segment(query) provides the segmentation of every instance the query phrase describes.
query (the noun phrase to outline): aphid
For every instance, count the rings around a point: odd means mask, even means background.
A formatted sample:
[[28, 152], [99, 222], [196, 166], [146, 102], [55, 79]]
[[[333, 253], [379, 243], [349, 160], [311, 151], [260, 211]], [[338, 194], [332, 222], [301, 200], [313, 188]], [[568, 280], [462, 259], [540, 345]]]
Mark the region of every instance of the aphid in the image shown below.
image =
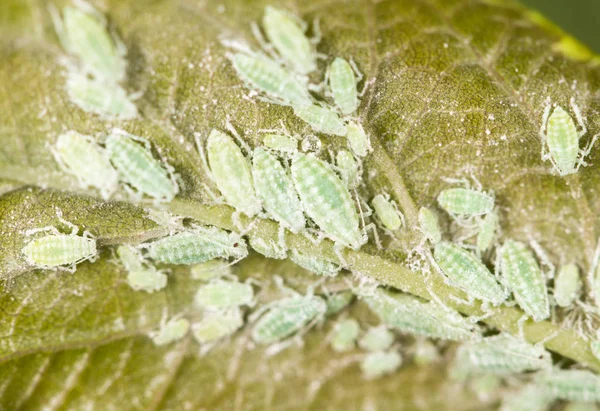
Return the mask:
[[432, 211], [428, 208], [425, 207], [421, 207], [418, 214], [418, 219], [420, 228], [425, 237], [430, 240], [432, 244], [436, 244], [440, 242], [442, 238], [442, 233], [440, 228], [438, 216]]
[[316, 55], [310, 42], [304, 33], [304, 29], [300, 26], [298, 18], [271, 6], [266, 6], [263, 18], [263, 25], [267, 38], [277, 51], [282, 58], [286, 61], [300, 74], [308, 74], [316, 69]]
[[346, 136], [347, 130], [345, 125], [336, 112], [327, 107], [314, 104], [310, 105], [294, 106], [294, 113], [313, 128], [313, 130], [320, 133], [341, 136]]
[[251, 336], [254, 342], [261, 344], [271, 344], [280, 341], [302, 329], [316, 318], [323, 316], [326, 310], [326, 304], [320, 297], [314, 296], [296, 296], [276, 301], [268, 306], [269, 311], [257, 321], [252, 331]]
[[358, 343], [360, 348], [364, 350], [371, 351], [378, 351], [387, 350], [391, 346], [394, 341], [394, 336], [388, 329], [385, 325], [381, 325], [376, 327], [370, 327], [366, 333], [361, 337]]
[[542, 387], [554, 398], [569, 401], [578, 401], [591, 402], [600, 401], [600, 377], [589, 371], [583, 370], [567, 370], [553, 369], [547, 372], [536, 374], [535, 383]]
[[372, 148], [370, 142], [369, 136], [365, 132], [360, 123], [350, 120], [346, 126], [346, 138], [348, 139], [348, 143], [350, 147], [355, 154], [360, 157], [365, 157]]
[[231, 137], [217, 130], [213, 129], [208, 138], [207, 143], [208, 159], [212, 176], [217, 186], [229, 204], [237, 210], [242, 212], [250, 217], [256, 215], [262, 208], [259, 200], [256, 196], [251, 172], [249, 163]]
[[476, 244], [477, 248], [480, 252], [484, 252], [488, 250], [491, 246], [498, 226], [498, 215], [496, 211], [492, 211], [486, 215], [481, 222], [477, 236], [476, 240]]
[[351, 318], [339, 321], [335, 324], [332, 332], [330, 336], [330, 343], [334, 351], [339, 352], [345, 352], [353, 349], [355, 345], [355, 342], [360, 332], [360, 327], [358, 323], [355, 319]]
[[543, 161], [550, 160], [556, 171], [562, 176], [576, 173], [581, 165], [586, 165], [584, 159], [589, 153], [598, 136], [594, 136], [586, 148], [582, 150], [579, 149], [579, 139], [588, 132], [579, 109], [572, 99], [571, 104], [581, 130], [578, 132], [572, 117], [562, 107], [558, 106], [550, 113], [551, 106], [547, 106], [543, 115], [541, 128], [539, 133], [542, 141], [542, 147], [541, 156]]
[[[122, 130], [114, 129], [105, 141], [107, 151], [112, 163], [119, 172], [122, 179], [140, 193], [145, 194], [157, 200], [166, 201], [171, 201], [179, 191], [177, 183], [160, 161], [153, 158], [149, 143], [146, 139], [128, 133]], [[137, 143], [142, 142], [144, 146]]]
[[336, 164], [342, 180], [346, 186], [350, 189], [355, 189], [359, 185], [360, 179], [360, 175], [359, 166], [355, 159], [347, 150], [342, 150], [337, 153], [336, 159]]
[[249, 245], [257, 252], [268, 258], [277, 259], [287, 259], [287, 248], [282, 244], [276, 242], [272, 240], [265, 240], [259, 237], [249, 237]]
[[150, 243], [143, 244], [139, 247], [147, 249], [147, 255], [154, 260], [169, 264], [195, 264], [205, 262], [217, 258], [228, 258], [241, 259], [247, 257], [248, 251], [245, 242], [237, 233], [229, 232], [220, 229], [216, 227], [195, 227], [172, 235], [170, 235]]
[[299, 76], [288, 71], [278, 63], [263, 54], [255, 53], [235, 53], [229, 57], [233, 66], [240, 78], [249, 89], [257, 92], [261, 92], [267, 95], [271, 102], [287, 106], [300, 107], [310, 106], [313, 100], [309, 92], [307, 83]]
[[293, 137], [285, 135], [279, 134], [266, 134], [263, 138], [263, 143], [266, 147], [285, 153], [290, 154], [295, 153], [298, 149], [298, 140]]
[[545, 319], [550, 316], [549, 303], [545, 277], [540, 268], [532, 252], [528, 250], [525, 244], [512, 240], [507, 240], [500, 250], [501, 270], [504, 279], [520, 307], [537, 322]]
[[469, 296], [475, 298], [490, 302], [495, 305], [502, 303], [508, 296], [507, 290], [498, 283], [495, 277], [479, 259], [470, 252], [450, 242], [443, 241], [435, 245], [434, 254], [434, 259], [437, 264], [452, 283], [466, 291]]
[[403, 224], [404, 217], [395, 204], [390, 200], [388, 195], [377, 194], [372, 201], [372, 205], [378, 218], [386, 228], [393, 231], [399, 229]]
[[60, 135], [57, 140], [56, 144], [52, 151], [57, 161], [62, 168], [77, 177], [80, 184], [83, 188], [94, 187], [100, 190], [101, 194], [104, 199], [108, 199], [118, 187], [118, 173], [112, 166], [105, 152], [96, 143], [90, 136], [83, 135], [73, 131], [69, 131]]
[[326, 316], [334, 315], [338, 313], [345, 308], [353, 301], [354, 295], [351, 291], [342, 291], [329, 296], [328, 296], [326, 300]]
[[75, 265], [86, 260], [94, 261], [97, 255], [96, 241], [89, 232], [84, 231], [83, 236], [78, 236], [78, 227], [62, 219], [60, 212], [59, 214], [59, 220], [64, 224], [68, 225], [73, 231], [69, 234], [64, 234], [58, 231], [56, 227], [51, 226], [34, 229], [26, 231], [26, 235], [31, 235], [39, 232], [43, 232], [47, 231], [53, 233], [32, 240], [22, 249], [22, 253], [25, 255], [27, 263], [37, 268], [46, 269], [69, 265], [69, 271], [75, 272]]
[[554, 399], [541, 387], [535, 384], [530, 383], [516, 392], [511, 392], [503, 396], [502, 404], [500, 410], [501, 411], [547, 411], [550, 407]]
[[128, 246], [122, 245], [117, 248], [117, 255], [128, 273], [127, 278], [128, 285], [135, 290], [142, 290], [151, 293], [163, 289], [167, 284], [167, 276], [162, 272], [146, 262], [140, 254], [135, 250]]
[[386, 374], [389, 374], [397, 370], [402, 365], [402, 357], [397, 351], [378, 351], [374, 352], [368, 353], [361, 362], [360, 365], [364, 379], [372, 379], [380, 377]]
[[480, 374], [491, 373], [501, 375], [544, 369], [549, 369], [552, 365], [551, 355], [540, 345], [535, 345], [508, 335], [500, 335], [486, 338], [479, 341], [462, 344], [457, 351], [455, 363], [458, 368], [463, 370], [468, 374]]
[[462, 218], [476, 216], [486, 214], [493, 210], [494, 206], [494, 197], [487, 193], [467, 188], [450, 188], [442, 191], [438, 196], [437, 200], [440, 206], [446, 211], [453, 216], [457, 216]]
[[322, 260], [310, 255], [300, 253], [294, 249], [292, 249], [291, 256], [291, 260], [296, 264], [303, 268], [316, 274], [325, 277], [334, 277], [338, 274], [341, 269], [341, 267], [328, 261]]
[[63, 20], [54, 8], [50, 9], [59, 39], [65, 51], [79, 58], [84, 70], [98, 78], [111, 82], [118, 83], [124, 79], [126, 72], [126, 62], [124, 58], [126, 51], [125, 47], [116, 36], [109, 34], [104, 17], [87, 3], [79, 2], [80, 7], [76, 8], [68, 6], [63, 9]]
[[441, 356], [436, 346], [430, 341], [426, 339], [420, 338], [415, 344], [413, 351], [413, 360], [416, 365], [421, 366], [430, 364], [439, 360]]
[[357, 249], [366, 242], [367, 238], [363, 236], [359, 227], [359, 217], [349, 192], [341, 180], [326, 163], [316, 158], [312, 153], [307, 155], [298, 152], [294, 157], [291, 168], [292, 178], [304, 209], [307, 214], [327, 236], [342, 245]]
[[228, 261], [220, 259], [216, 259], [196, 264], [191, 267], [190, 274], [192, 279], [197, 280], [208, 281], [215, 278], [225, 276], [232, 275], [231, 270], [231, 265]]
[[261, 148], [257, 148], [254, 152], [252, 162], [252, 174], [257, 195], [262, 202], [265, 209], [274, 219], [292, 232], [297, 233], [305, 227], [305, 220], [300, 201], [296, 192], [291, 178], [276, 157]]
[[191, 326], [191, 330], [192, 334], [198, 343], [205, 344], [218, 340], [232, 334], [243, 326], [244, 322], [242, 314], [240, 309], [236, 307], [232, 309], [224, 311], [215, 311], [205, 312], [205, 317], [199, 322], [193, 323]]
[[579, 295], [583, 286], [582, 280], [581, 280], [578, 267], [572, 262], [561, 267], [554, 281], [554, 297], [558, 306], [563, 307], [567, 307], [571, 305]]
[[178, 340], [184, 337], [187, 333], [190, 327], [190, 324], [188, 320], [184, 318], [178, 319], [173, 319], [168, 322], [160, 326], [159, 330], [153, 331], [149, 333], [149, 337], [151, 338], [155, 345], [160, 346], [165, 345]]
[[231, 281], [225, 281], [217, 279], [199, 288], [195, 296], [195, 303], [200, 307], [218, 309], [225, 309], [245, 305], [252, 305], [254, 300], [254, 291], [250, 284]]
[[330, 89], [335, 103], [344, 115], [349, 115], [356, 111], [359, 103], [357, 88], [357, 81], [352, 67], [344, 58], [336, 57], [329, 67], [328, 76]]
[[90, 79], [81, 73], [69, 71], [66, 83], [67, 91], [70, 101], [86, 112], [121, 120], [129, 120], [137, 117], [138, 113], [137, 108], [123, 88], [116, 84], [112, 84], [108, 85], [99, 81]]
[[377, 289], [373, 296], [364, 297], [364, 300], [372, 311], [377, 314], [383, 323], [390, 327], [398, 329], [403, 332], [436, 338], [451, 340], [467, 340], [476, 337], [475, 326], [455, 311], [433, 302], [425, 302], [407, 294], [397, 294]]

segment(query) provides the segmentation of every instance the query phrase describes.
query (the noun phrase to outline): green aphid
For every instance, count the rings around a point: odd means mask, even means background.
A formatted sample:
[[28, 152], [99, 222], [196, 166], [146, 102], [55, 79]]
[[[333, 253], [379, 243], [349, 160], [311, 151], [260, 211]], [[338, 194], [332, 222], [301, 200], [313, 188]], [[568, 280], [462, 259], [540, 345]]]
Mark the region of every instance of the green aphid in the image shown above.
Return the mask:
[[294, 106], [294, 112], [297, 116], [310, 125], [315, 132], [339, 136], [346, 136], [347, 132], [346, 126], [337, 113], [326, 106], [314, 104], [310, 105]]
[[191, 325], [191, 333], [199, 344], [207, 344], [216, 341], [232, 334], [244, 325], [243, 315], [238, 307], [224, 311], [219, 310], [207, 312], [202, 320]]
[[326, 315], [330, 316], [338, 313], [348, 306], [354, 298], [354, 294], [350, 291], [343, 291], [330, 295], [326, 299]]
[[452, 216], [464, 218], [486, 214], [492, 211], [494, 207], [494, 197], [486, 192], [465, 188], [452, 188], [441, 191], [437, 199], [439, 205]]
[[137, 250], [125, 245], [122, 245], [117, 248], [117, 254], [121, 262], [127, 271], [127, 282], [130, 287], [135, 290], [142, 290], [151, 293], [163, 289], [167, 284], [167, 276], [162, 272], [150, 264], [141, 256]]
[[250, 284], [231, 281], [226, 281], [217, 279], [199, 288], [195, 296], [195, 303], [200, 307], [214, 309], [226, 309], [246, 305], [253, 305], [254, 299], [254, 291]]
[[360, 157], [365, 157], [372, 149], [369, 137], [362, 127], [358, 122], [351, 120], [350, 119], [346, 125], [346, 138], [348, 139], [348, 143], [350, 147], [355, 154]]
[[391, 347], [394, 341], [394, 337], [393, 333], [389, 331], [385, 325], [381, 325], [376, 327], [370, 327], [364, 335], [360, 339], [358, 343], [361, 349], [368, 351], [379, 351], [386, 350]]
[[255, 236], [249, 238], [249, 244], [252, 248], [254, 250], [260, 254], [268, 258], [277, 259], [286, 259], [288, 250], [281, 242], [276, 241], [267, 239], [268, 240]]
[[485, 252], [492, 246], [498, 226], [499, 219], [498, 215], [496, 211], [491, 211], [484, 217], [480, 224], [479, 231], [477, 235], [476, 242], [477, 249], [481, 252]]
[[558, 306], [563, 307], [567, 307], [571, 306], [581, 292], [583, 286], [578, 267], [573, 263], [569, 263], [561, 266], [555, 279], [554, 280], [554, 298]]
[[345, 59], [338, 57], [330, 64], [328, 72], [329, 86], [334, 101], [336, 105], [344, 115], [349, 115], [355, 112], [359, 103], [357, 88], [357, 82], [353, 68]]
[[355, 319], [349, 318], [350, 319], [341, 320], [336, 323], [329, 338], [331, 346], [335, 352], [344, 352], [352, 350], [355, 346], [355, 342], [359, 335], [360, 331], [360, 327], [358, 323]]
[[433, 244], [437, 244], [441, 241], [442, 237], [442, 233], [440, 228], [438, 216], [430, 209], [425, 207], [421, 207], [419, 211], [418, 218], [419, 224], [421, 231], [428, 240]]
[[196, 264], [192, 266], [190, 272], [191, 278], [195, 280], [208, 281], [215, 278], [231, 275], [231, 263], [226, 260], [220, 259], [216, 259]]
[[402, 357], [397, 351], [377, 351], [368, 353], [360, 364], [364, 379], [374, 379], [394, 372], [402, 365]]
[[263, 144], [268, 148], [284, 153], [288, 154], [292, 154], [298, 151], [298, 140], [291, 136], [280, 134], [265, 134], [263, 138]]
[[360, 171], [359, 166], [357, 162], [354, 158], [347, 150], [342, 150], [337, 153], [336, 159], [336, 163], [338, 170], [343, 182], [348, 188], [352, 190], [356, 188], [360, 183]]
[[150, 333], [149, 335], [155, 345], [160, 346], [168, 344], [181, 339], [188, 333], [190, 326], [189, 320], [182, 318], [178, 319], [173, 319], [168, 322], [164, 324], [157, 330]]
[[307, 254], [303, 254], [293, 249], [291, 253], [291, 260], [295, 263], [303, 268], [323, 277], [333, 277], [337, 276], [341, 269], [341, 267], [335, 264], [325, 260], [319, 259], [313, 256]]
[[392, 231], [398, 230], [403, 224], [404, 218], [393, 201], [389, 199], [389, 196], [382, 194], [376, 195], [372, 201], [372, 205], [378, 218], [380, 220], [384, 227]]

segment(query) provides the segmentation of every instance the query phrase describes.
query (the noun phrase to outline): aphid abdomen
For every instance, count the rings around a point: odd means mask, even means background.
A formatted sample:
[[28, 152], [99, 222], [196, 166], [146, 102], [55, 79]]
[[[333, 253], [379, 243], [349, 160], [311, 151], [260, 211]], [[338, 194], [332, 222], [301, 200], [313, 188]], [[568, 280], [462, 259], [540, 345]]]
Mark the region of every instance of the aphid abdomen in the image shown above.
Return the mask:
[[217, 186], [229, 204], [237, 210], [242, 212], [251, 217], [257, 214], [262, 208], [259, 200], [256, 196], [249, 162], [244, 156], [241, 150], [229, 136], [217, 130], [212, 130], [207, 141], [207, 151], [209, 164], [213, 178]]
[[236, 53], [231, 58], [233, 66], [240, 78], [250, 87], [256, 91], [262, 92], [286, 105], [302, 107], [312, 104], [312, 98], [308, 91], [307, 85], [300, 80], [297, 76], [289, 72], [274, 61], [263, 55], [249, 55], [242, 53]]
[[501, 268], [502, 274], [508, 286], [513, 293], [517, 302], [522, 309], [537, 322], [548, 318], [550, 314], [548, 296], [545, 278], [531, 251], [529, 251], [525, 244], [511, 240], [507, 240], [502, 247], [501, 252]]
[[574, 302], [580, 292], [583, 285], [582, 280], [581, 280], [578, 267], [575, 264], [571, 263], [562, 266], [559, 271], [554, 281], [554, 297], [558, 306], [563, 307], [568, 307]]
[[434, 259], [444, 273], [452, 282], [466, 291], [469, 296], [491, 302], [496, 305], [501, 303], [508, 297], [507, 292], [496, 280], [494, 276], [480, 260], [476, 256], [456, 245], [445, 241], [442, 241], [435, 246], [434, 253]]
[[482, 215], [490, 212], [494, 207], [494, 198], [487, 193], [470, 189], [462, 188], [450, 188], [452, 189], [443, 190], [439, 195], [437, 199], [440, 206], [450, 214], [464, 216], [471, 216]]
[[236, 233], [231, 233], [212, 227], [213, 228], [203, 229], [198, 228], [188, 231], [181, 232], [155, 241], [146, 245], [149, 257], [157, 261], [170, 264], [193, 264], [200, 263], [217, 258], [244, 258], [248, 252], [245, 242]]
[[59, 235], [49, 235], [34, 239], [26, 246], [22, 250], [28, 261], [33, 265], [45, 267], [55, 267], [63, 265], [75, 264], [84, 260], [94, 257], [96, 254], [96, 242], [94, 239], [72, 235], [63, 234]]
[[382, 194], [378, 194], [372, 201], [372, 204], [377, 215], [385, 227], [390, 230], [397, 230], [402, 226], [402, 221], [397, 210], [393, 206], [389, 200]]
[[340, 136], [346, 136], [347, 130], [345, 125], [336, 112], [332, 111], [330, 108], [314, 104], [307, 106], [294, 106], [294, 113], [304, 121], [308, 123], [316, 132]]
[[134, 141], [135, 136], [133, 136], [120, 130], [113, 130], [106, 142], [106, 147], [112, 162], [115, 167], [120, 173], [122, 179], [138, 191], [156, 199], [168, 201], [172, 200], [178, 191], [178, 187], [171, 179], [166, 169], [162, 166], [160, 162], [153, 158], [152, 153], [144, 147]]
[[329, 77], [330, 87], [333, 97], [335, 103], [343, 114], [348, 115], [353, 113], [358, 108], [358, 95], [356, 87], [356, 79], [351, 66], [345, 59], [338, 57], [330, 64], [329, 73]]
[[565, 110], [558, 106], [549, 117], [546, 132], [547, 143], [549, 152], [559, 170], [562, 175], [570, 174], [576, 171], [575, 167], [579, 150], [579, 136], [574, 122], [571, 116]]
[[254, 151], [252, 166], [252, 172], [257, 195], [263, 203], [264, 208], [268, 211], [273, 218], [291, 231], [296, 233], [305, 227], [305, 220], [300, 201], [296, 192], [291, 178], [276, 157], [259, 148]]
[[293, 334], [301, 329], [316, 317], [325, 313], [326, 309], [326, 303], [319, 297], [314, 296], [312, 297], [305, 297], [293, 298], [282, 302], [274, 307], [261, 318], [257, 322], [252, 331], [252, 338], [256, 343], [263, 344], [269, 344], [277, 342]]
[[364, 242], [359, 226], [359, 218], [350, 194], [339, 177], [322, 161], [318, 159], [311, 154], [307, 155], [299, 153], [294, 157], [291, 168], [293, 181], [305, 211], [308, 215], [329, 238], [357, 250]]
[[250, 305], [254, 297], [254, 293], [251, 285], [244, 283], [218, 280], [201, 286], [198, 290], [195, 296], [195, 302], [201, 307], [220, 309], [224, 309], [231, 308], [243, 305]]

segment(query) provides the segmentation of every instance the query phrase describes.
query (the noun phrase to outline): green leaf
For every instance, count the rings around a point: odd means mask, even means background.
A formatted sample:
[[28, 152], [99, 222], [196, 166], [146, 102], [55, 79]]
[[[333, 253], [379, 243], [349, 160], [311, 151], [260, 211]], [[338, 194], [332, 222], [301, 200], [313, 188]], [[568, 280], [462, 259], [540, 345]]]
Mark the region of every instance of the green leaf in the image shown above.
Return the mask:
[[[167, 234], [148, 214], [151, 202], [136, 205], [124, 191], [108, 203], [92, 190], [82, 190], [73, 177], [62, 173], [48, 148], [65, 129], [101, 137], [115, 126], [150, 139], [157, 155], [176, 168], [184, 183], [179, 198], [161, 208], [196, 221], [237, 231], [231, 207], [212, 204], [206, 186], [215, 189], [205, 171], [194, 141], [205, 138], [213, 127], [224, 130], [228, 119], [251, 146], [260, 145], [260, 130], [285, 126], [290, 132], [307, 133], [311, 130], [287, 108], [251, 99], [226, 58], [222, 38], [243, 40], [257, 46], [249, 25], [260, 20], [266, 2], [233, 0], [218, 2], [113, 0], [101, 8], [128, 48], [129, 68], [127, 90], [144, 94], [136, 103], [141, 113], [140, 119], [115, 123], [84, 112], [70, 102], [65, 89], [63, 54], [45, 4], [6, 0], [0, 18], [0, 291], [0, 409], [35, 409], [43, 405], [64, 409], [128, 407], [135, 409], [324, 408], [392, 408], [399, 403], [426, 408], [483, 409], [499, 398], [479, 399], [466, 387], [457, 387], [445, 377], [446, 361], [419, 368], [408, 355], [399, 373], [373, 381], [362, 381], [358, 364], [363, 354], [357, 349], [343, 354], [333, 353], [326, 342], [332, 320], [307, 333], [303, 347], [294, 346], [267, 359], [263, 348], [250, 345], [247, 327], [202, 357], [192, 337], [165, 347], [155, 347], [146, 335], [166, 318], [181, 314], [193, 320], [201, 315], [192, 300], [199, 282], [192, 280], [186, 267], [170, 267], [168, 288], [153, 294], [131, 291], [113, 253], [116, 244], [135, 244]], [[566, 107], [572, 98], [582, 110], [589, 131], [580, 146], [599, 130], [599, 59], [538, 15], [509, 2], [452, 0], [408, 0], [331, 2], [309, 1], [282, 4], [309, 22], [318, 18], [323, 36], [317, 51], [354, 60], [369, 82], [359, 110], [359, 119], [370, 135], [375, 151], [366, 158], [362, 196], [366, 200], [385, 190], [404, 212], [408, 224], [395, 242], [384, 236], [384, 250], [378, 250], [373, 241], [359, 251], [336, 252], [330, 240], [315, 244], [302, 235], [285, 234], [289, 248], [344, 265], [348, 270], [427, 299], [437, 298], [465, 314], [479, 316], [487, 312], [482, 307], [458, 302], [465, 294], [447, 285], [438, 272], [425, 273], [426, 262], [411, 251], [423, 240], [417, 229], [417, 208], [435, 205], [435, 196], [449, 184], [443, 178], [477, 178], [486, 190], [494, 190], [500, 209], [503, 236], [528, 242], [531, 236], [541, 243], [554, 264], [575, 261], [585, 273], [591, 266], [598, 234], [600, 166], [596, 149], [588, 158], [590, 165], [565, 179], [552, 174], [550, 164], [541, 161], [539, 135], [543, 110], [550, 100]], [[20, 253], [27, 240], [26, 230], [50, 225], [59, 226], [57, 208], [69, 222], [96, 235], [101, 251], [98, 261], [81, 263], [74, 274], [30, 269]], [[273, 274], [282, 276], [290, 286], [304, 293], [316, 278], [288, 261], [270, 261], [254, 255], [233, 267], [238, 276], [263, 281], [259, 301], [265, 304], [281, 295], [272, 285]], [[598, 371], [600, 365], [575, 327], [562, 329], [558, 323], [526, 321], [524, 335], [531, 342], [543, 341], [554, 352]], [[517, 334], [522, 311], [515, 307], [501, 307], [483, 320], [492, 327]], [[249, 236], [276, 241], [279, 227], [270, 220], [251, 221], [241, 218]], [[377, 323], [359, 300], [349, 312], [364, 326]], [[344, 139], [319, 135], [325, 152], [345, 147]], [[326, 282], [331, 290], [348, 287], [341, 278]], [[313, 81], [321, 81], [326, 65], [322, 61]], [[407, 335], [401, 341], [409, 348], [414, 341]], [[444, 216], [447, 233], [451, 221]]]

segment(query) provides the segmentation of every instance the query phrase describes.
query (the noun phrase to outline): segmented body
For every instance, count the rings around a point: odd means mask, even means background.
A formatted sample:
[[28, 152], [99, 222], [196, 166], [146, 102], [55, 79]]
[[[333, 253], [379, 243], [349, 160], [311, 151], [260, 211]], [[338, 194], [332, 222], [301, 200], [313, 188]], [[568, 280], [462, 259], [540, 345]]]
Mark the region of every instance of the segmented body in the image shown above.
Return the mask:
[[502, 303], [508, 296], [507, 291], [497, 282], [495, 277], [487, 268], [476, 256], [456, 245], [449, 242], [442, 241], [435, 246], [434, 253], [434, 257], [435, 261], [452, 283], [460, 287], [466, 291], [469, 296], [491, 302], [496, 305]]
[[294, 156], [291, 169], [293, 181], [305, 211], [310, 218], [314, 221], [325, 234], [336, 242], [355, 249], [359, 248], [366, 240], [362, 235], [359, 225], [359, 217], [349, 192], [341, 180], [327, 164], [310, 154], [308, 155], [298, 153]]
[[298, 148], [298, 140], [290, 136], [283, 135], [279, 134], [266, 134], [263, 138], [263, 144], [267, 147], [284, 153], [291, 154], [296, 152]]
[[468, 217], [486, 214], [493, 210], [494, 206], [494, 198], [490, 195], [484, 192], [465, 188], [450, 188], [442, 191], [437, 198], [439, 205], [450, 214], [460, 216]]
[[477, 237], [476, 241], [476, 245], [479, 251], [484, 252], [488, 250], [491, 246], [493, 242], [496, 230], [498, 226], [498, 214], [494, 211], [492, 211], [486, 215], [481, 223], [479, 231]]
[[578, 267], [575, 264], [571, 263], [561, 266], [561, 267], [554, 281], [554, 297], [558, 306], [563, 307], [567, 307], [573, 304], [573, 303], [581, 291], [583, 284], [582, 280], [581, 280]]
[[300, 118], [311, 126], [314, 131], [321, 133], [339, 136], [346, 136], [347, 132], [345, 124], [336, 113], [327, 107], [314, 104], [312, 105], [294, 106], [294, 113]]
[[502, 247], [501, 252], [501, 271], [506, 283], [512, 292], [521, 308], [536, 321], [544, 320], [550, 316], [548, 295], [545, 278], [531, 251], [530, 252], [525, 244], [512, 240], [507, 240]]
[[561, 175], [573, 174], [576, 170], [576, 164], [579, 151], [579, 135], [572, 117], [562, 107], [558, 106], [554, 110], [548, 119], [546, 126], [546, 142], [550, 156]]
[[235, 143], [231, 137], [217, 130], [212, 130], [207, 141], [207, 152], [209, 164], [213, 178], [217, 186], [229, 204], [237, 210], [242, 212], [250, 217], [255, 215], [262, 209], [261, 204], [255, 193], [254, 185], [249, 162], [244, 156], [241, 150]]
[[322, 260], [310, 255], [300, 253], [294, 249], [293, 249], [291, 253], [291, 260], [295, 263], [301, 267], [306, 269], [318, 275], [326, 277], [336, 277], [341, 269], [341, 267], [328, 261]]
[[144, 139], [115, 128], [107, 138], [105, 143], [107, 151], [112, 163], [119, 172], [121, 179], [130, 185], [139, 192], [147, 195], [155, 199], [165, 201], [171, 201], [178, 192], [178, 185], [174, 182], [169, 173], [158, 160], [154, 159], [150, 150], [136, 142]]
[[362, 157], [366, 156], [372, 149], [369, 138], [360, 124], [354, 121], [350, 120], [346, 126], [346, 136], [348, 140], [349, 145], [352, 150], [357, 156]]
[[96, 256], [97, 252], [95, 239], [73, 235], [61, 234], [54, 234], [32, 239], [22, 250], [28, 263], [37, 267], [48, 268], [76, 264], [91, 259]]
[[292, 232], [297, 233], [305, 227], [305, 220], [300, 201], [294, 187], [293, 181], [276, 157], [262, 149], [258, 148], [254, 152], [252, 163], [252, 173], [257, 194], [267, 212], [277, 221]]
[[246, 257], [248, 253], [246, 245], [243, 239], [235, 233], [229, 233], [215, 227], [198, 227], [193, 229], [177, 233], [147, 244], [143, 244], [142, 247], [147, 249], [147, 256], [157, 261], [170, 264], [193, 264], [200, 263], [217, 258], [231, 258], [240, 259]]
[[390, 201], [382, 194], [377, 194], [372, 201], [373, 206], [376, 214], [384, 226], [386, 228], [390, 230], [397, 230], [401, 227], [402, 223], [399, 213], [394, 207]]
[[352, 114], [357, 109], [359, 101], [356, 86], [357, 82], [352, 68], [348, 62], [343, 58], [337, 57], [331, 64], [329, 68], [329, 83], [333, 98], [335, 103], [343, 114], [346, 115]]
[[254, 294], [252, 286], [248, 284], [229, 281], [217, 280], [200, 287], [195, 296], [195, 303], [202, 307], [221, 309], [231, 308], [244, 305], [251, 305], [254, 298]]

